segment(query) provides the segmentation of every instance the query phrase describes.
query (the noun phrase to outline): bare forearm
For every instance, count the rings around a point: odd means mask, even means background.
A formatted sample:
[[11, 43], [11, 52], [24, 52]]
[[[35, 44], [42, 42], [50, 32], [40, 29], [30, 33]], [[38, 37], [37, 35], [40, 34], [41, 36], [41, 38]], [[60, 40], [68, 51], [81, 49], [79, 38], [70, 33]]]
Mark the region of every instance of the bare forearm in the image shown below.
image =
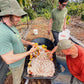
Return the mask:
[[48, 30], [51, 30], [52, 23], [52, 19], [50, 19], [49, 26]]
[[55, 49], [54, 47], [49, 56], [49, 58], [51, 58], [53, 57], [53, 53], [56, 51], [57, 47], [56, 45]]
[[31, 52], [29, 51], [27, 52], [26, 52], [19, 54], [15, 54], [13, 55], [11, 60], [10, 63], [13, 63], [22, 59], [29, 55]]
[[52, 55], [55, 51], [56, 53], [57, 46], [55, 47], [54, 48], [51, 52], [52, 52]]
[[3, 55], [2, 57], [4, 61], [8, 64], [10, 64], [20, 60], [24, 58], [30, 54], [32, 52], [29, 51], [27, 52], [26, 52], [18, 54], [11, 54], [12, 52], [7, 56], [5, 56]]
[[31, 45], [31, 42], [21, 39], [24, 46]]
[[67, 29], [66, 28], [66, 17], [64, 20], [64, 23], [63, 30]]

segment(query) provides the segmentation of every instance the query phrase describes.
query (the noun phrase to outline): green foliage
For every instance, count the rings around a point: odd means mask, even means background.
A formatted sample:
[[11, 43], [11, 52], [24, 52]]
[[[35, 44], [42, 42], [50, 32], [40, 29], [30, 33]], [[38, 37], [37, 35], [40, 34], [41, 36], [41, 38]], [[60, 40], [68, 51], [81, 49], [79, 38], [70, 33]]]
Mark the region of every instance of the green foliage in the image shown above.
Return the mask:
[[55, 9], [58, 3], [58, 0], [46, 0], [47, 2], [47, 4], [48, 2], [53, 10], [54, 7]]
[[80, 16], [82, 12], [84, 9], [84, 3], [69, 3], [67, 7], [68, 9], [68, 14], [71, 15], [76, 15]]
[[7, 76], [12, 73], [10, 70], [7, 74]]
[[44, 13], [44, 18], [45, 16], [48, 20], [50, 17], [50, 13], [48, 12], [49, 13]]
[[[44, 14], [44, 12], [46, 17], [47, 15], [44, 11], [43, 13], [43, 9], [48, 10], [48, 12], [52, 12], [50, 11], [57, 6], [57, 4], [58, 0], [34, 0], [36, 1], [32, 0], [33, 2], [32, 1], [32, 6], [37, 13], [39, 17], [40, 16], [45, 15]], [[41, 14], [42, 15], [40, 15], [40, 14]]]
[[42, 9], [40, 12], [40, 14], [38, 14], [38, 17], [44, 16], [46, 19], [49, 19], [51, 15], [51, 14], [48, 9]]
[[[36, 12], [32, 9], [32, 1], [30, 0], [17, 0], [20, 5], [24, 10], [25, 11], [28, 13], [29, 19], [33, 19], [37, 16]], [[24, 22], [25, 20], [25, 18], [21, 20]]]
[[18, 23], [22, 23], [27, 22], [27, 18], [29, 22], [30, 18], [28, 15], [28, 18], [26, 17], [21, 18], [21, 21]]
[[24, 9], [24, 7], [25, 7], [29, 9], [31, 6], [32, 8], [32, 4], [31, 0], [17, 0], [21, 7]]
[[51, 9], [57, 6], [57, 4], [58, 0], [32, 0], [32, 8], [33, 6], [36, 11], [39, 7], [39, 9], [46, 8], [50, 8]]
[[69, 24], [70, 18], [70, 16], [68, 14], [66, 17], [66, 24]]
[[[37, 17], [38, 16], [43, 16], [47, 18], [48, 19], [49, 19], [51, 14], [51, 10], [57, 6], [57, 4], [58, 0], [17, 0], [22, 8], [27, 12], [29, 17], [31, 18], [29, 19], [33, 19]], [[24, 18], [23, 21], [25, 20]], [[31, 7], [31, 5], [32, 5], [32, 6]], [[33, 8], [33, 9], [32, 10], [32, 8]]]
[[37, 17], [37, 13], [32, 9], [31, 8], [29, 9], [24, 10], [27, 12], [29, 17], [31, 18], [29, 19], [33, 19]]
[[51, 13], [46, 9], [42, 9], [43, 15], [45, 18], [49, 19], [51, 15]]
[[82, 0], [82, 3], [84, 3], [84, 0]]
[[84, 10], [81, 14], [81, 18], [84, 22]]

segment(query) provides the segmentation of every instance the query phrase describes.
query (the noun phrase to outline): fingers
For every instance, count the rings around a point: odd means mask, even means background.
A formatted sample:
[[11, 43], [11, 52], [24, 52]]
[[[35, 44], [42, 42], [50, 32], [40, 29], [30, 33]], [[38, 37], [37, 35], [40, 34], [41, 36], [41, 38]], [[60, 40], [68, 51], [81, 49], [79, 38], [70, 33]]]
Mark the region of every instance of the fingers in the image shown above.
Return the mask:
[[35, 44], [30, 50], [31, 52], [35, 52], [37, 49], [36, 47], [35, 49]]
[[34, 46], [36, 44], [33, 42], [31, 42], [31, 46]]
[[50, 31], [48, 29], [48, 35], [50, 35]]
[[49, 58], [51, 59], [53, 55], [50, 53]]

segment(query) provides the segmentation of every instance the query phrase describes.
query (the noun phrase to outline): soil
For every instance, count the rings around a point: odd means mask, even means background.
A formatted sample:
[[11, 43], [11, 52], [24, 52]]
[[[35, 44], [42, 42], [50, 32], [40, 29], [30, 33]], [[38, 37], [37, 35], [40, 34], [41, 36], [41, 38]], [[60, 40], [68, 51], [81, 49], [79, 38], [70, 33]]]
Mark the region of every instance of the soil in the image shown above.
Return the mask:
[[[33, 39], [41, 37], [47, 38], [53, 41], [54, 41], [52, 34], [51, 32], [49, 36], [47, 30], [48, 30], [48, 26], [49, 20], [48, 20], [43, 17], [39, 17], [37, 18], [31, 22], [29, 22], [29, 27], [30, 31], [26, 34], [26, 37], [24, 32], [23, 37], [25, 36], [25, 39], [29, 41], [31, 41]], [[70, 30], [70, 34], [75, 37], [75, 38], [79, 40], [83, 43], [84, 43], [84, 21], [81, 20], [80, 17], [71, 17], [69, 25], [68, 24], [66, 28]], [[20, 25], [19, 30], [22, 34], [23, 31], [25, 31], [27, 32], [28, 31], [26, 27], [26, 30], [25, 30], [25, 26], [24, 28], [22, 24], [22, 28]], [[34, 29], [38, 29], [38, 35], [34, 35], [33, 31]]]
[[80, 17], [71, 17], [70, 23], [71, 24], [67, 25], [67, 28], [71, 31], [71, 35], [75, 37], [75, 38], [79, 40], [83, 43], [84, 43], [84, 21], [82, 21]]

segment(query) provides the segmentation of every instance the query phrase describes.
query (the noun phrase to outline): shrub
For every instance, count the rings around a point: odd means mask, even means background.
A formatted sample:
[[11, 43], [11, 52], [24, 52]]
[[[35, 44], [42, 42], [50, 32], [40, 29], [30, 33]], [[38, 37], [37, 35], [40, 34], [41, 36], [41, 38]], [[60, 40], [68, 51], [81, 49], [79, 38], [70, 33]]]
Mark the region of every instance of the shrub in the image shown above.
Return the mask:
[[69, 3], [67, 7], [68, 9], [68, 14], [71, 15], [76, 15], [80, 16], [82, 12], [84, 9], [84, 3]]
[[28, 15], [28, 19], [26, 16], [20, 19], [22, 20], [18, 23], [22, 23], [27, 22], [27, 18], [29, 22], [30, 18]]
[[24, 10], [27, 12], [30, 19], [33, 19], [37, 17], [37, 13], [32, 9], [31, 8], [29, 9]]
[[81, 14], [81, 18], [84, 22], [84, 10]]
[[51, 15], [48, 11], [47, 13], [44, 13], [44, 18], [45, 16], [48, 20], [49, 19]]
[[44, 16], [46, 19], [49, 19], [51, 15], [51, 14], [47, 8], [44, 9], [43, 7], [42, 10], [40, 10], [39, 14], [38, 12], [38, 17]]
[[51, 13], [47, 10], [49, 9], [42, 9], [43, 15], [45, 18], [49, 19], [51, 15]]
[[69, 24], [70, 18], [70, 16], [68, 14], [66, 17], [66, 24]]

